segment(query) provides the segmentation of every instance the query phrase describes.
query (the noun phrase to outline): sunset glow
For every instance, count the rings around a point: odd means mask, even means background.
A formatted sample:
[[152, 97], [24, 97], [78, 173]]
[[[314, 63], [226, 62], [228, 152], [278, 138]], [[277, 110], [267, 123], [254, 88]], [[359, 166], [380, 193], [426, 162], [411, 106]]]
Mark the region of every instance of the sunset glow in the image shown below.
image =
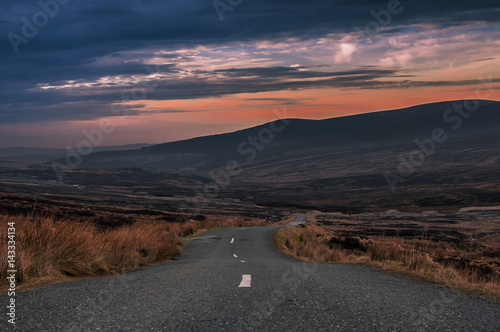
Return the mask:
[[[153, 36], [151, 42], [128, 41], [119, 46], [120, 38], [106, 40], [107, 47], [99, 47], [101, 42], [74, 44], [74, 58], [67, 58], [50, 49], [50, 39], [62, 43], [84, 37], [70, 36], [55, 31], [55, 25], [65, 25], [68, 30], [78, 30], [78, 19], [70, 21], [71, 17], [91, 4], [70, 5], [28, 45], [18, 45], [18, 55], [7, 41], [2, 44], [2, 67], [6, 77], [2, 82], [0, 113], [1, 146], [27, 146], [64, 147], [79, 142], [81, 130], [97, 126], [100, 119], [111, 119], [117, 130], [107, 137], [105, 144], [112, 145], [141, 142], [158, 143], [241, 129], [273, 120], [273, 109], [286, 107], [291, 118], [320, 119], [404, 107], [431, 102], [469, 98], [498, 99], [500, 32], [498, 22], [489, 15], [499, 8], [476, 10], [474, 21], [464, 17], [467, 7], [453, 17], [445, 15], [444, 8], [442, 14], [424, 14], [413, 3], [401, 3], [401, 11], [387, 25], [369, 33], [363, 28], [376, 21], [371, 11], [384, 9], [384, 3], [357, 8], [343, 7], [344, 11], [356, 16], [358, 25], [338, 26], [319, 14], [301, 30], [288, 25], [265, 32], [246, 21], [231, 33], [224, 29], [238, 26], [239, 19], [245, 18], [252, 5], [243, 5], [221, 22], [212, 8], [199, 4], [187, 9], [180, 4], [169, 8], [188, 20], [191, 10], [200, 9], [208, 19], [182, 43], [168, 33], [163, 36]], [[3, 4], [2, 9], [3, 28], [9, 31], [19, 28], [14, 14], [19, 8], [17, 4]], [[226, 32], [226, 37], [216, 41], [203, 33], [203, 29], [215, 29], [214, 36]], [[140, 7], [154, 19], [156, 7]], [[137, 5], [130, 4], [130, 10], [137, 12]], [[476, 93], [477, 87], [482, 87], [482, 93]], [[299, 15], [299, 7], [291, 15]]]

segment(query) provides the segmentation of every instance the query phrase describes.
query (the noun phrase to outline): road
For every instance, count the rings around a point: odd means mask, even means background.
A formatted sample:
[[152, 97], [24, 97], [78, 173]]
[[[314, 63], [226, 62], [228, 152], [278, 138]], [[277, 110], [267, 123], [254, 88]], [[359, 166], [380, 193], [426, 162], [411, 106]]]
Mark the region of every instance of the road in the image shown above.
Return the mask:
[[[17, 294], [17, 331], [499, 331], [500, 304], [447, 291], [434, 286], [389, 275], [378, 270], [359, 266], [303, 263], [286, 257], [273, 248], [270, 235], [278, 226], [248, 228], [227, 228], [210, 231], [191, 241], [184, 250], [181, 259], [115, 277], [94, 278], [57, 284]], [[3, 316], [0, 330], [5, 331], [6, 320]], [[2, 308], [6, 305], [7, 298], [4, 294], [1, 298]], [[298, 217], [295, 222], [305, 221], [304, 217]]]

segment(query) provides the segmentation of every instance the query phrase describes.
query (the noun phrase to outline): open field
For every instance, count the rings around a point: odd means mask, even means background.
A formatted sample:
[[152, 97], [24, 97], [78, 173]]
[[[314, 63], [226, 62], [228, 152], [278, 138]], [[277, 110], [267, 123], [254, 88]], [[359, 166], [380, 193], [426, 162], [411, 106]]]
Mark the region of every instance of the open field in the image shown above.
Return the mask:
[[54, 182], [55, 174], [52, 170], [4, 170], [0, 172], [0, 212], [12, 215], [31, 213], [36, 205], [36, 211], [78, 221], [89, 221], [104, 227], [115, 227], [143, 220], [167, 221], [172, 222], [185, 221], [195, 216], [237, 216], [248, 220], [259, 219], [277, 223], [292, 212], [288, 209], [263, 207], [247, 201], [243, 201], [222, 195], [198, 196], [204, 185], [198, 177], [154, 174], [137, 170], [126, 170], [77, 170], [67, 173], [66, 183]]
[[500, 208], [471, 208], [452, 213], [446, 213], [431, 211], [424, 213], [402, 213], [394, 210], [382, 213], [366, 213], [354, 215], [344, 215], [340, 213], [314, 213], [310, 218], [313, 222], [303, 226], [278, 230], [275, 234], [275, 244], [285, 253], [298, 258], [312, 261], [328, 263], [352, 263], [380, 267], [399, 274], [417, 279], [434, 283], [445, 287], [495, 299], [500, 299], [500, 219], [498, 218]]

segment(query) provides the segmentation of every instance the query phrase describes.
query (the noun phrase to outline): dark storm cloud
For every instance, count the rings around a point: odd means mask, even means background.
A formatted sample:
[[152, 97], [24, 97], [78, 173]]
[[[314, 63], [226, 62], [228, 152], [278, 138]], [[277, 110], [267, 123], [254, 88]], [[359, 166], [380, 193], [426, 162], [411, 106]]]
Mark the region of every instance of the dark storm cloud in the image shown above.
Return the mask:
[[[15, 122], [63, 119], [91, 119], [107, 113], [111, 101], [128, 89], [123, 87], [101, 89], [95, 88], [95, 95], [68, 94], [58, 91], [37, 91], [32, 89], [39, 83], [60, 84], [67, 80], [94, 80], [104, 76], [145, 74], [145, 67], [138, 52], [136, 61], [120, 62], [120, 52], [137, 50], [143, 52], [160, 48], [171, 49], [207, 44], [225, 44], [292, 37], [306, 39], [334, 32], [352, 32], [355, 27], [364, 27], [367, 22], [374, 20], [370, 12], [386, 9], [388, 1], [354, 1], [245, 0], [232, 11], [224, 13], [224, 21], [220, 21], [211, 0], [145, 0], [73, 1], [59, 5], [58, 10], [28, 43], [19, 45], [19, 53], [15, 54], [7, 36], [10, 31], [22, 36], [23, 16], [30, 21], [41, 8], [35, 0], [18, 0], [0, 3], [0, 70], [2, 77], [0, 84], [0, 104], [10, 104], [2, 109], [1, 122]], [[375, 87], [392, 82], [377, 83], [377, 78], [394, 76], [394, 72], [370, 70], [346, 73], [332, 73], [305, 71], [283, 67], [270, 68], [229, 69], [218, 72], [231, 80], [212, 83], [198, 79], [185, 79], [178, 82], [163, 82], [147, 96], [152, 99], [191, 98], [237, 93], [330, 86]], [[426, 23], [441, 26], [461, 25], [471, 22], [499, 22], [498, 1], [401, 1], [404, 10], [393, 19], [391, 27], [381, 33], [397, 33], [400, 24]], [[318, 82], [299, 81], [305, 78], [322, 78]], [[163, 69], [173, 73], [177, 71], [173, 64]], [[94, 62], [108, 56], [105, 63]], [[250, 80], [241, 78], [246, 76], [258, 76]], [[283, 83], [281, 78], [297, 80]], [[71, 109], [67, 107], [70, 102], [75, 103]]]
[[[312, 71], [301, 71], [302, 67], [291, 68], [285, 67], [268, 67], [264, 68], [236, 69], [219, 70], [199, 73], [225, 74], [224, 78], [214, 81], [208, 78], [187, 78], [180, 80], [170, 80], [148, 81], [144, 84], [153, 88], [144, 90], [142, 83], [130, 84], [126, 86], [104, 86], [97, 85], [84, 88], [54, 89], [32, 92], [28, 96], [16, 94], [4, 98], [13, 105], [0, 111], [3, 123], [29, 122], [59, 120], [75, 120], [94, 119], [106, 116], [120, 116], [121, 112], [114, 112], [109, 102], [117, 102], [131, 100], [131, 95], [135, 92], [140, 95], [144, 92], [148, 100], [189, 99], [236, 94], [243, 91], [248, 93], [326, 87], [372, 86], [369, 82], [384, 77], [396, 74], [394, 70], [359, 69], [342, 72], [334, 72], [328, 73]], [[134, 105], [134, 108], [127, 108], [129, 116], [141, 114], [141, 105]], [[164, 71], [162, 66], [154, 69], [161, 73], [168, 73], [169, 67]], [[57, 100], [57, 104], [53, 105], [53, 100]], [[305, 78], [318, 80], [304, 80]]]
[[214, 73], [223, 73], [229, 77], [235, 77], [258, 76], [264, 78], [274, 78], [278, 77], [285, 78], [299, 78], [303, 79], [308, 78], [316, 78], [338, 76], [371, 75], [372, 78], [378, 77], [382, 77], [385, 75], [390, 75], [394, 74], [394, 70], [374, 70], [360, 69], [338, 72], [326, 72], [304, 71], [299, 70], [307, 67], [266, 67], [264, 68], [243, 68], [233, 69], [215, 70]]
[[[251, 93], [318, 88], [389, 89], [399, 89], [415, 87], [469, 86], [477, 84], [477, 80], [439, 81], [425, 81], [395, 80], [408, 75], [399, 75], [397, 70], [381, 70], [359, 69], [343, 72], [328, 73], [318, 72], [303, 72], [296, 68], [270, 67], [272, 68], [230, 69], [223, 71], [232, 75], [236, 72], [240, 74], [215, 81], [205, 78], [190, 78], [172, 81], [166, 80], [147, 83], [151, 85], [157, 83], [154, 89], [147, 91], [147, 100], [190, 99], [237, 94], [242, 92]], [[0, 109], [0, 117], [3, 123], [33, 122], [59, 120], [89, 120], [112, 116], [122, 116], [124, 112], [115, 112], [110, 105], [110, 101], [121, 101], [118, 97], [126, 95], [128, 99], [138, 85], [129, 86], [89, 87], [85, 94], [63, 94], [55, 88], [43, 93], [43, 98], [34, 93], [29, 98], [14, 104], [15, 106]], [[158, 113], [172, 113], [187, 112], [181, 110], [169, 108], [163, 109], [144, 109], [145, 105], [136, 104], [131, 107], [118, 107], [130, 115], [134, 115]], [[492, 79], [489, 83], [499, 83], [500, 79]], [[57, 99], [58, 104], [51, 104], [51, 99]], [[265, 98], [247, 99], [250, 100], [271, 100]], [[290, 103], [290, 99], [284, 98], [282, 102]], [[273, 97], [273, 101], [281, 101]], [[41, 99], [49, 99], [40, 103]], [[305, 77], [314, 80], [304, 80]]]

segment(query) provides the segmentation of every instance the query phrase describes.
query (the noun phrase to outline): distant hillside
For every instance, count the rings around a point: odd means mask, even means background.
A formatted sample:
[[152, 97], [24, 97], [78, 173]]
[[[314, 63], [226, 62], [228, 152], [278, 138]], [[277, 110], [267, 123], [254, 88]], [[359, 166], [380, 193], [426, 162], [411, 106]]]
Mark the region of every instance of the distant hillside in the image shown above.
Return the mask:
[[[66, 149], [48, 148], [38, 148], [16, 147], [11, 147], [7, 148], [0, 148], [0, 161], [34, 162], [47, 162], [56, 159], [65, 157], [67, 153]], [[138, 149], [149, 146], [149, 144], [142, 143], [140, 144], [131, 144], [116, 146], [109, 146], [95, 147], [93, 151], [97, 152], [116, 151]]]
[[[441, 128], [449, 138], [448, 142], [474, 136], [500, 133], [500, 102], [492, 101], [478, 101], [478, 109], [471, 113], [465, 108], [454, 110], [454, 105], [464, 105], [464, 101], [450, 101], [422, 105], [396, 110], [369, 113], [323, 120], [311, 120], [293, 119], [281, 120], [230, 133], [202, 137], [181, 141], [156, 145], [135, 150], [94, 153], [84, 158], [82, 167], [105, 168], [139, 167], [151, 171], [182, 172], [201, 172], [224, 166], [230, 159], [240, 163], [250, 161], [255, 164], [271, 157], [305, 154], [313, 159], [314, 155], [337, 151], [382, 148], [395, 148], [414, 144], [414, 140], [430, 138], [434, 129]], [[252, 143], [252, 137], [258, 140]]]

